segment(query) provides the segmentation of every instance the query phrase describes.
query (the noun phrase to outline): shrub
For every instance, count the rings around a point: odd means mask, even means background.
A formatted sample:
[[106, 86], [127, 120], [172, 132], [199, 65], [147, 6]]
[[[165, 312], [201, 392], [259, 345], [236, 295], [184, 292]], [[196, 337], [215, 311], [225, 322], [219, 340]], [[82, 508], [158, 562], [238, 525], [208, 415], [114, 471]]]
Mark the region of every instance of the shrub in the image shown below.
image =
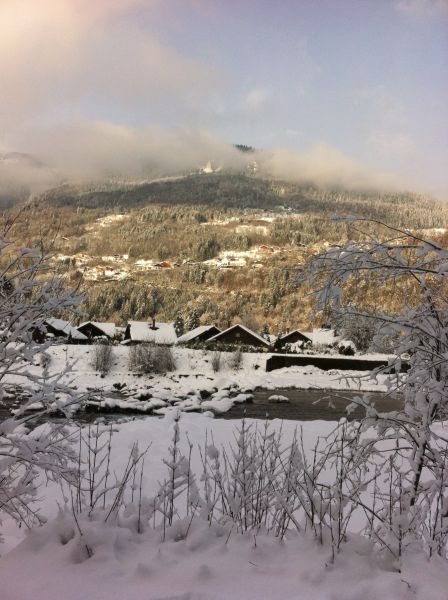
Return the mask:
[[243, 356], [242, 352], [240, 348], [237, 348], [231, 355], [229, 361], [229, 367], [235, 370], [239, 370], [240, 369], [242, 364]]
[[355, 345], [352, 341], [348, 340], [341, 340], [338, 344], [337, 348], [339, 354], [347, 356], [351, 356], [355, 355], [356, 351], [356, 349]]
[[93, 346], [92, 363], [92, 367], [97, 371], [101, 373], [108, 373], [112, 365], [112, 345], [105, 343], [98, 343]]
[[48, 369], [52, 361], [52, 359], [51, 355], [46, 352], [43, 352], [40, 357], [40, 364], [44, 369]]
[[221, 352], [217, 351], [213, 351], [211, 355], [211, 365], [215, 373], [220, 371], [221, 367]]
[[175, 370], [175, 362], [171, 348], [167, 346], [154, 346], [154, 372], [161, 373]]
[[139, 344], [137, 345], [131, 345], [129, 349], [128, 366], [130, 371], [139, 372], [145, 372], [150, 373], [152, 370], [152, 364], [151, 353], [148, 344]]
[[164, 346], [160, 346], [153, 344], [139, 344], [130, 346], [129, 355], [129, 360], [128, 365], [130, 370], [145, 373], [163, 373], [175, 370], [175, 361], [170, 347]]

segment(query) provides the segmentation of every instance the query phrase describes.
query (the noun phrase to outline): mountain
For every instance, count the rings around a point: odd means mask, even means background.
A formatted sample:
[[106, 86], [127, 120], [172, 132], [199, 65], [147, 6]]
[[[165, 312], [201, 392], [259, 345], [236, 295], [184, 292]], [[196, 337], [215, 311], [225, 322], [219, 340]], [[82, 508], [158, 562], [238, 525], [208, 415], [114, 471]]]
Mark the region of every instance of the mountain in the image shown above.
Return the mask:
[[255, 209], [304, 213], [328, 216], [332, 214], [352, 215], [383, 220], [400, 227], [417, 228], [445, 227], [448, 222], [448, 205], [432, 198], [409, 192], [389, 192], [367, 191], [363, 192], [340, 189], [324, 189], [271, 179], [245, 173], [231, 174], [221, 171], [160, 179], [143, 183], [123, 183], [64, 185], [46, 191], [39, 196], [38, 201], [46, 202], [55, 207], [81, 207], [86, 209], [127, 210], [158, 204], [170, 206], [182, 205], [215, 207], [225, 209]]
[[44, 166], [42, 162], [34, 156], [30, 154], [18, 152], [9, 152], [0, 154], [0, 165], [9, 166], [21, 166], [29, 168], [40, 168]]

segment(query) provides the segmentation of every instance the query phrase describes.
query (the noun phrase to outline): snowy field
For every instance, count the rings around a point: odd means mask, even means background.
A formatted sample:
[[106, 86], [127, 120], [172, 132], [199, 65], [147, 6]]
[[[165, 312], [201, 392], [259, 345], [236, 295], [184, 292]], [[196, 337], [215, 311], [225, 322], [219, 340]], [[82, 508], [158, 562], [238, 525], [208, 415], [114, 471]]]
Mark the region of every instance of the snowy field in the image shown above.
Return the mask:
[[[0, 562], [0, 597], [4, 600], [143, 600], [226, 600], [230, 599], [297, 600], [443, 600], [447, 598], [448, 574], [446, 563], [437, 558], [429, 562], [415, 550], [405, 558], [400, 573], [388, 561], [373, 553], [368, 541], [353, 534], [333, 563], [328, 545], [320, 545], [308, 532], [290, 533], [282, 540], [262, 532], [242, 534], [195, 518], [186, 535], [179, 535], [179, 527], [173, 527], [162, 542], [162, 531], [149, 528], [138, 534], [134, 531], [132, 518], [124, 514], [117, 525], [105, 525], [102, 520], [83, 518], [80, 527], [93, 552], [91, 558], [81, 555], [79, 534], [73, 534], [72, 514], [57, 511], [63, 503], [61, 487], [50, 481], [40, 489], [39, 507], [49, 520], [46, 525], [27, 533], [7, 522], [5, 529], [4, 555]], [[144, 447], [151, 444], [145, 459], [143, 496], [152, 494], [164, 476], [164, 463], [175, 423], [171, 415], [159, 419], [141, 419], [116, 425], [112, 451], [114, 471], [121, 472], [125, 467], [129, 452], [135, 442]], [[234, 438], [236, 422], [210, 419], [203, 415], [184, 414], [180, 420], [180, 446], [185, 453], [188, 449], [186, 433], [193, 445], [192, 466], [194, 471], [201, 473], [201, 462], [198, 447], [212, 439], [215, 447], [228, 446]], [[318, 436], [328, 435], [336, 423], [317, 421], [305, 423], [303, 429], [305, 450], [309, 452]], [[282, 439], [291, 440], [298, 423], [274, 421], [271, 425], [276, 429], [282, 426]]]

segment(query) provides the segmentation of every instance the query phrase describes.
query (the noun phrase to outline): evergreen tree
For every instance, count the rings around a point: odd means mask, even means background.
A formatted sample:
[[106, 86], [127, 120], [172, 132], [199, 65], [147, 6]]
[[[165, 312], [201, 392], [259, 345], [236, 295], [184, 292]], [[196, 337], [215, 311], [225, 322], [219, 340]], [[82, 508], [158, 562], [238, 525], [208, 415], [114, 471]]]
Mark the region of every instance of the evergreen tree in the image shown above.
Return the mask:
[[270, 339], [270, 333], [269, 328], [267, 323], [265, 323], [262, 330], [261, 335], [263, 338], [269, 341]]
[[199, 316], [196, 310], [194, 309], [190, 314], [188, 323], [190, 331], [194, 329], [200, 325]]
[[185, 327], [184, 320], [181, 314], [182, 313], [177, 313], [174, 323], [174, 327], [177, 337], [179, 337], [183, 335]]
[[[147, 309], [149, 316], [155, 321], [156, 316], [160, 311], [163, 306], [163, 300], [161, 294], [157, 288], [152, 288], [150, 295], [146, 299]], [[135, 310], [134, 313], [135, 315]]]

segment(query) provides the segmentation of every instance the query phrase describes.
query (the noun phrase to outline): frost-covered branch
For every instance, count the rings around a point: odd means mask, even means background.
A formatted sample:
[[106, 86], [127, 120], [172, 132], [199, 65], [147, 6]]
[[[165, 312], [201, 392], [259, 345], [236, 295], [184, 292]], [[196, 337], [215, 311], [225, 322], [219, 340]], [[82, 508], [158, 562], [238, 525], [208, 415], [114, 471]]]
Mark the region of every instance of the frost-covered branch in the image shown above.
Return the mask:
[[[78, 406], [82, 399], [65, 381], [69, 368], [50, 376], [48, 368], [48, 342], [39, 343], [35, 340], [46, 319], [66, 311], [76, 312], [81, 296], [75, 291], [66, 291], [64, 280], [55, 272], [50, 263], [50, 255], [42, 243], [39, 248], [17, 248], [14, 242], [0, 235], [0, 404], [20, 394], [22, 402], [16, 416], [0, 423], [0, 519], [2, 513], [30, 525], [37, 515], [33, 502], [36, 496], [39, 476], [43, 473], [58, 480], [71, 477], [73, 470], [71, 465], [72, 453], [71, 442], [64, 426], [46, 426], [30, 432], [29, 425], [37, 418], [43, 419], [51, 411], [57, 410], [68, 415]], [[25, 414], [31, 405], [37, 409], [32, 416]], [[6, 230], [10, 231], [10, 224], [6, 224]]]

